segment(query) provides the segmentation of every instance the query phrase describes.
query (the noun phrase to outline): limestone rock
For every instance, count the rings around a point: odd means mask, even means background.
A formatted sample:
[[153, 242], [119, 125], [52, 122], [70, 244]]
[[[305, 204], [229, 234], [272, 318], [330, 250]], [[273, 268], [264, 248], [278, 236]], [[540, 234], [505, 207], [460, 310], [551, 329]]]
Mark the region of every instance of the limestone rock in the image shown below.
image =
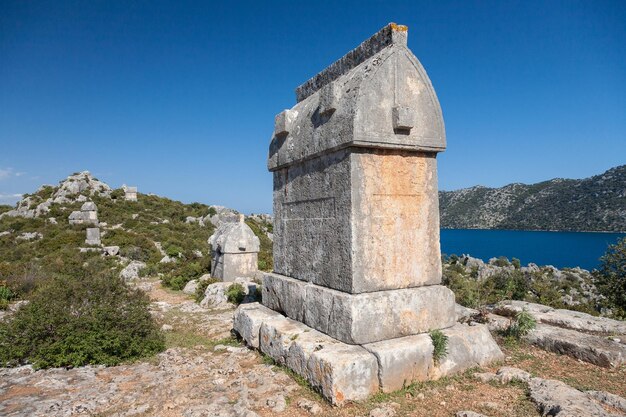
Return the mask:
[[588, 395], [569, 386], [561, 381], [553, 380], [547, 380], [539, 378], [534, 378], [529, 381], [530, 398], [537, 406], [543, 416], [552, 416], [559, 417], [574, 416], [597, 417], [608, 417], [612, 416], [599, 403], [595, 401]]
[[239, 217], [238, 213], [236, 211], [222, 206], [213, 205], [209, 207], [215, 210], [216, 214], [212, 215], [207, 215], [201, 222], [205, 224], [209, 222], [218, 229], [222, 224], [232, 222], [237, 222]]
[[233, 281], [227, 282], [218, 282], [208, 285], [205, 291], [205, 295], [203, 299], [200, 303], [201, 307], [216, 309], [228, 309], [234, 307], [228, 300], [226, 293], [231, 286], [235, 284], [239, 284], [243, 287], [245, 295], [243, 303], [256, 302], [258, 285], [254, 282], [246, 278], [237, 278]]
[[497, 304], [494, 311], [500, 314], [512, 316], [523, 310], [528, 311], [538, 322], [575, 330], [586, 332], [594, 332], [608, 334], [626, 334], [626, 322], [611, 319], [603, 317], [596, 317], [586, 313], [563, 309], [556, 309], [539, 304], [513, 300], [507, 300]]
[[586, 394], [591, 398], [601, 403], [609, 406], [626, 413], [626, 399], [614, 394], [603, 391], [587, 391]]
[[198, 287], [198, 285], [199, 281], [194, 279], [188, 282], [183, 289], [183, 293], [190, 295], [194, 295], [195, 294]]
[[392, 407], [388, 406], [383, 406], [372, 409], [369, 414], [369, 417], [394, 417], [396, 416], [396, 412]]
[[455, 417], [486, 417], [488, 416], [471, 411], [460, 411], [455, 414]]
[[496, 374], [496, 378], [503, 384], [507, 384], [510, 382], [515, 380], [523, 382], [528, 383], [532, 377], [529, 373], [520, 369], [512, 367], [503, 367], [498, 370]]
[[120, 247], [118, 246], [107, 246], [103, 248], [103, 253], [107, 256], [115, 256], [119, 254]]
[[300, 408], [307, 411], [311, 414], [313, 415], [317, 415], [321, 413], [322, 412], [322, 408], [316, 403], [310, 400], [303, 398], [302, 398], [298, 400], [297, 405]]
[[541, 324], [538, 324], [535, 330], [531, 331], [525, 338], [528, 342], [550, 351], [575, 357], [580, 360], [604, 367], [619, 367], [626, 362], [626, 341], [617, 342], [607, 337], [587, 334], [568, 329]]
[[43, 238], [43, 235], [39, 232], [24, 232], [19, 235], [16, 239], [29, 241], [32, 240], [37, 240]]
[[145, 268], [147, 266], [144, 262], [133, 260], [120, 272], [120, 277], [128, 281], [129, 280], [138, 279], [139, 277], [140, 270]]

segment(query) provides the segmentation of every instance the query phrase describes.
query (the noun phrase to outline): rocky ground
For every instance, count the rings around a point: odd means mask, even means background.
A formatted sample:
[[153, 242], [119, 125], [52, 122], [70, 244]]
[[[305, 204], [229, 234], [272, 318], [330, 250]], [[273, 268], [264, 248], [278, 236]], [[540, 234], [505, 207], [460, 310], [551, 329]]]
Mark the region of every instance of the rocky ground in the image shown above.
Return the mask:
[[[0, 415], [7, 416], [224, 416], [358, 416], [385, 417], [398, 416], [450, 416], [467, 409], [488, 416], [528, 416], [545, 414], [556, 415], [626, 415], [618, 399], [593, 391], [604, 391], [624, 397], [626, 393], [626, 367], [608, 369], [526, 345], [507, 345], [501, 340], [506, 357], [505, 362], [439, 381], [417, 384], [392, 394], [381, 394], [365, 402], [350, 404], [341, 408], [332, 408], [301, 381], [231, 338], [232, 309], [216, 310], [203, 308], [194, 303], [189, 296], [163, 289], [157, 281], [141, 281], [139, 285], [147, 291], [153, 300], [153, 312], [167, 332], [168, 350], [148, 360], [114, 367], [88, 367], [73, 369], [54, 369], [35, 371], [28, 367], [0, 370]], [[505, 366], [520, 368], [535, 379], [522, 382], [501, 376], [512, 373]]]

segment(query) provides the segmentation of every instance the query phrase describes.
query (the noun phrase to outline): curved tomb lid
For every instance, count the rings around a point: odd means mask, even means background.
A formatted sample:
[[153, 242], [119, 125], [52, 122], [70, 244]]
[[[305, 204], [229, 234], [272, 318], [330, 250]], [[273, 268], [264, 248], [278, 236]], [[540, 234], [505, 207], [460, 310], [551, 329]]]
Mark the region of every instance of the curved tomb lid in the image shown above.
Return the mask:
[[260, 241], [249, 226], [245, 224], [243, 215], [239, 215], [239, 221], [221, 224], [216, 231], [209, 239], [209, 243], [214, 251], [219, 251], [222, 253], [240, 253], [259, 252], [260, 248]]
[[440, 152], [446, 149], [445, 129], [440, 105], [429, 78], [420, 62], [406, 46], [407, 26], [389, 24], [358, 47], [305, 83], [296, 90], [299, 102], [292, 108], [279, 113], [275, 119], [275, 130], [271, 141], [268, 168], [274, 170], [314, 157], [348, 147], [357, 147], [406, 150], [420, 152]]

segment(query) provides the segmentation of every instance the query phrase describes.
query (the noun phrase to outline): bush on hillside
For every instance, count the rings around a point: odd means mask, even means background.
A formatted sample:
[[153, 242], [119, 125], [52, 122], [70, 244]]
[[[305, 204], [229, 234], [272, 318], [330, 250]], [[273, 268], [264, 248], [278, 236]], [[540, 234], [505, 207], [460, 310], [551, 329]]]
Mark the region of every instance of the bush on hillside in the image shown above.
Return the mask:
[[600, 269], [595, 272], [595, 276], [598, 289], [606, 298], [610, 308], [616, 309], [615, 315], [619, 317], [626, 317], [626, 238], [623, 238], [615, 244], [609, 246], [605, 254], [601, 259]]
[[0, 323], [0, 366], [14, 366], [30, 363], [37, 368], [56, 367], [74, 367], [89, 364], [113, 365], [130, 360], [150, 355], [165, 349], [164, 338], [149, 312], [149, 300], [143, 292], [128, 288], [116, 272], [95, 264], [73, 275], [56, 275], [42, 282], [27, 304], [17, 311], [9, 321]]

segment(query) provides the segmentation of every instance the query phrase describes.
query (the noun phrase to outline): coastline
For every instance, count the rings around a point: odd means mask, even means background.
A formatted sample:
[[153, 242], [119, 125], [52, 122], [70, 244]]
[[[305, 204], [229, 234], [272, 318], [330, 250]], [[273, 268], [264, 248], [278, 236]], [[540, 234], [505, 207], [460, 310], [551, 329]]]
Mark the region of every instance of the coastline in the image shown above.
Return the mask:
[[444, 227], [440, 226], [440, 229], [445, 230], [469, 230], [492, 231], [500, 231], [523, 232], [546, 232], [569, 233], [595, 233], [618, 234], [622, 234], [626, 235], [626, 231], [615, 231], [597, 230], [599, 231], [591, 230], [561, 230], [553, 229], [555, 230], [547, 229], [516, 229], [494, 228], [468, 228], [448, 227]]

